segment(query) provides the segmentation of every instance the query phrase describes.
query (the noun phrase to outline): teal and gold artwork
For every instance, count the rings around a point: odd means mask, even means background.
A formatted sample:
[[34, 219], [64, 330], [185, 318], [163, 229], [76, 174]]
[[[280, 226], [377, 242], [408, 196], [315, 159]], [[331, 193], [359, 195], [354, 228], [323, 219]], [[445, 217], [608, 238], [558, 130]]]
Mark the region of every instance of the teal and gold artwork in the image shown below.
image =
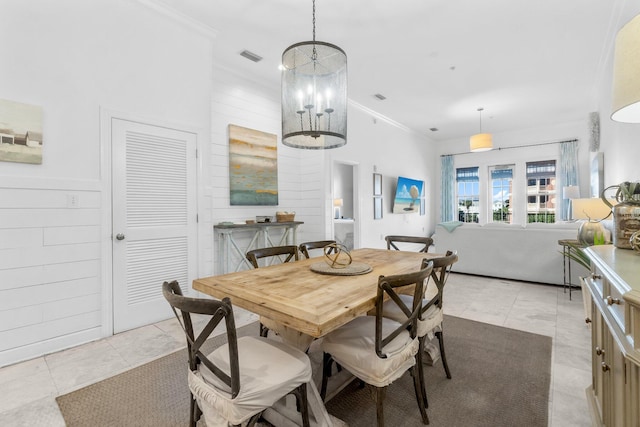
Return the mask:
[[277, 135], [229, 124], [229, 167], [230, 189], [230, 205], [243, 206], [241, 205], [274, 206], [278, 205], [277, 146]]

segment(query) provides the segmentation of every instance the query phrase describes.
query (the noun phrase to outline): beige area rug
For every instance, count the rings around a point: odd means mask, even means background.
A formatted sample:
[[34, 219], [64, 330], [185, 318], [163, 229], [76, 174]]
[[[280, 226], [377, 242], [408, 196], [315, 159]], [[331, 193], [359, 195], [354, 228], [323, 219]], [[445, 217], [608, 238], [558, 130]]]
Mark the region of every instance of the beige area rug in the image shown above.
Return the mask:
[[[519, 426], [547, 426], [551, 362], [552, 338], [449, 316], [445, 316], [445, 347], [453, 379], [447, 380], [440, 360], [433, 367], [425, 366], [429, 404], [428, 413], [432, 426]], [[58, 405], [68, 426], [184, 426], [188, 424], [189, 393], [186, 381], [187, 357], [184, 349], [113, 377], [57, 398]], [[375, 406], [368, 387], [361, 389], [353, 382], [326, 405], [329, 413], [345, 421], [352, 427], [369, 427], [375, 424]], [[411, 378], [406, 375], [388, 388], [385, 404], [385, 420], [388, 427], [422, 425], [416, 402]], [[238, 335], [258, 334], [258, 323], [239, 328]], [[209, 340], [212, 348], [223, 340], [219, 337]]]

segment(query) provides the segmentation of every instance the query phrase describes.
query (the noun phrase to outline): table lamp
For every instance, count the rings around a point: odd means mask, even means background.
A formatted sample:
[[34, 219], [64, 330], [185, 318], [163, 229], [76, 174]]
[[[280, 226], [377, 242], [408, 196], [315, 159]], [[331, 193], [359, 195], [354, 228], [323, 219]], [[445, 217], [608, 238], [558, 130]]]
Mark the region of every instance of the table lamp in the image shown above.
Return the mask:
[[578, 240], [582, 243], [588, 245], [603, 244], [611, 240], [607, 235], [607, 231], [601, 223], [602, 220], [608, 217], [611, 213], [611, 208], [605, 204], [601, 198], [585, 198], [581, 199], [572, 199], [572, 219], [581, 220], [580, 226], [578, 232]]
[[340, 209], [342, 205], [343, 207], [343, 199], [341, 198], [337, 198], [333, 200], [334, 210], [334, 217], [335, 219], [339, 219], [340, 217]]

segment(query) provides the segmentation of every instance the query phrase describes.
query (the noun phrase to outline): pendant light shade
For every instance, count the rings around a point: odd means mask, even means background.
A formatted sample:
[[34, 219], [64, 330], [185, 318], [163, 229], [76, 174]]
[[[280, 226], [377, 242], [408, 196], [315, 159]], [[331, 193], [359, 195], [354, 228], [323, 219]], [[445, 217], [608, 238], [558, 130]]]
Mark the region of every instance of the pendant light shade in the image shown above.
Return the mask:
[[332, 44], [315, 40], [315, 0], [313, 6], [313, 40], [294, 44], [285, 50], [282, 57], [282, 141], [284, 145], [295, 148], [308, 149], [327, 149], [341, 147], [347, 143], [347, 60], [345, 52], [340, 48]]
[[480, 133], [474, 135], [470, 137], [470, 152], [480, 152], [492, 150], [493, 146], [492, 141], [492, 135], [488, 133], [482, 133], [482, 122], [481, 115], [484, 108], [478, 108], [480, 115]]
[[613, 93], [612, 100], [613, 112], [611, 116], [612, 120], [619, 122], [630, 123], [640, 123], [640, 14], [626, 24], [618, 33], [616, 38], [614, 59], [613, 82]]
[[470, 141], [470, 151], [475, 152], [489, 151], [493, 148], [492, 141], [492, 135], [488, 133], [482, 133], [471, 136]]

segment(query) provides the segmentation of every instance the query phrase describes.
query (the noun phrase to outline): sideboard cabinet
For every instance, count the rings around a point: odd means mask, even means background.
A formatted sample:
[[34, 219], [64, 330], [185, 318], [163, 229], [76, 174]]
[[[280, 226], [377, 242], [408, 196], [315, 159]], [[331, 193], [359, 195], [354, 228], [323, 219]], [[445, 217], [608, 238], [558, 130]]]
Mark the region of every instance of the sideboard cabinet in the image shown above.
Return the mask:
[[588, 292], [583, 295], [588, 301], [587, 323], [591, 323], [592, 337], [592, 384], [587, 389], [587, 397], [594, 425], [640, 427], [640, 255], [631, 250], [615, 248], [611, 245], [599, 245], [584, 249], [592, 264], [590, 276], [583, 278]]

